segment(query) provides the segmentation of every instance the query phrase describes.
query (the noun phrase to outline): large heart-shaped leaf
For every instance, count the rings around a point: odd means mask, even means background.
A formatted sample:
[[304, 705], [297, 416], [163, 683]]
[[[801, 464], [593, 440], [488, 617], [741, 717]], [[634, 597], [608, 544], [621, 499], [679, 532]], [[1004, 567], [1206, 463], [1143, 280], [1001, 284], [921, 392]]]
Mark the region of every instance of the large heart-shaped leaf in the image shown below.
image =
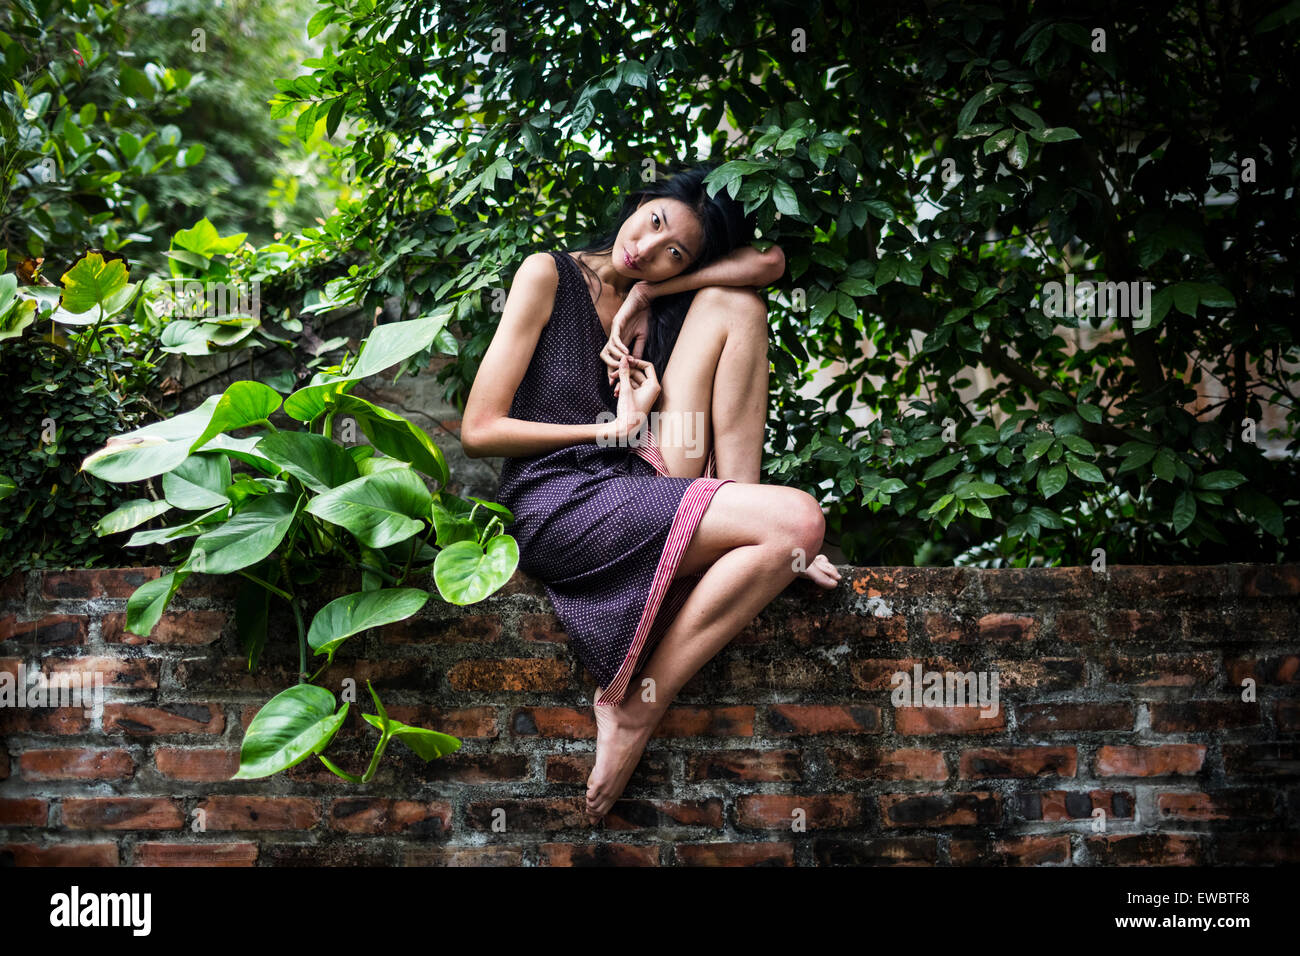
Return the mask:
[[181, 569], [212, 574], [230, 573], [250, 566], [266, 558], [281, 542], [296, 516], [298, 496], [287, 493], [273, 493], [249, 499], [247, 504], [227, 521], [195, 540], [191, 553]]
[[382, 548], [410, 538], [424, 528], [422, 520], [428, 515], [432, 498], [422, 480], [412, 470], [403, 468], [382, 471], [360, 477], [312, 500], [307, 507], [307, 512], [346, 529], [367, 547]]
[[[112, 307], [128, 287], [126, 267], [121, 260], [113, 259], [106, 262], [99, 253], [88, 253], [60, 278], [64, 287], [61, 307], [73, 314], [86, 313], [103, 305], [105, 314], [113, 314]], [[124, 302], [117, 306], [117, 311], [126, 306]]]
[[375, 447], [389, 456], [411, 464], [420, 471], [436, 480], [442, 488], [449, 480], [449, 472], [442, 452], [424, 431], [403, 417], [350, 394], [343, 394], [327, 399], [328, 403], [341, 414], [352, 416]]
[[194, 443], [191, 450], [198, 450], [210, 439], [217, 435], [265, 421], [281, 406], [280, 395], [268, 386], [256, 381], [239, 381], [230, 385], [217, 402], [207, 426]]
[[110, 439], [104, 447], [88, 456], [82, 463], [82, 469], [106, 481], [121, 483], [139, 481], [165, 473], [180, 465], [189, 455], [195, 439], [201, 435], [211, 419], [220, 397], [213, 395], [193, 410], [164, 421], [155, 423]]
[[268, 776], [292, 767], [314, 753], [319, 753], [329, 744], [345, 719], [349, 705], [345, 701], [336, 713], [334, 696], [328, 690], [311, 684], [297, 684], [276, 695], [261, 708], [250, 723], [241, 746], [239, 770], [231, 779], [250, 779]]
[[327, 654], [331, 663], [335, 652], [347, 638], [367, 629], [403, 620], [420, 610], [430, 597], [428, 591], [412, 588], [389, 588], [351, 594], [331, 601], [320, 610], [312, 621], [307, 638], [309, 644], [317, 654]]
[[458, 605], [472, 604], [482, 600], [501, 588], [509, 581], [519, 562], [519, 553], [516, 541], [510, 535], [500, 535], [491, 539], [485, 549], [472, 541], [460, 541], [441, 550], [434, 562], [434, 579], [440, 593], [448, 602]]
[[446, 324], [452, 312], [448, 311], [444, 314], [375, 326], [369, 333], [357, 359], [348, 374], [348, 379], [359, 380], [380, 373], [428, 348]]
[[[408, 747], [426, 762], [456, 751], [462, 746], [462, 742], [453, 736], [435, 731], [408, 725], [388, 717], [389, 735]], [[383, 730], [383, 721], [378, 715], [362, 714], [363, 718], [378, 729]]]
[[297, 478], [313, 491], [324, 493], [359, 477], [357, 465], [346, 449], [324, 436], [311, 433], [279, 431], [262, 438], [258, 445], [258, 451], [281, 468], [285, 472]]
[[172, 506], [186, 510], [197, 511], [209, 510], [226, 504], [228, 500], [224, 490], [232, 483], [229, 460], [221, 454], [192, 454], [176, 468], [164, 475], [162, 483], [165, 499]]

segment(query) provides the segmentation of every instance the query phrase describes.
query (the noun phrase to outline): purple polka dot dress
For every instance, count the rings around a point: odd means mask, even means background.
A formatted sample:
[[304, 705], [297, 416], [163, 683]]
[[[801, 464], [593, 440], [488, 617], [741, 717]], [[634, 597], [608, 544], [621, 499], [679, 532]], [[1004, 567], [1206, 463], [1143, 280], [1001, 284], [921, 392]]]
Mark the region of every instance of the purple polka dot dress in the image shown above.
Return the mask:
[[[542, 583], [575, 655], [602, 689], [595, 703], [618, 705], [702, 574], [674, 578], [677, 567], [715, 491], [730, 480], [717, 478], [714, 451], [710, 448], [703, 478], [670, 477], [649, 427], [640, 445], [574, 444], [535, 456], [504, 459], [497, 499], [512, 511], [517, 521], [507, 529], [520, 545], [520, 569]], [[566, 252], [552, 252], [559, 278], [552, 311], [509, 410], [511, 418], [566, 424], [586, 424], [611, 420], [618, 403], [599, 354], [608, 339], [577, 261]]]

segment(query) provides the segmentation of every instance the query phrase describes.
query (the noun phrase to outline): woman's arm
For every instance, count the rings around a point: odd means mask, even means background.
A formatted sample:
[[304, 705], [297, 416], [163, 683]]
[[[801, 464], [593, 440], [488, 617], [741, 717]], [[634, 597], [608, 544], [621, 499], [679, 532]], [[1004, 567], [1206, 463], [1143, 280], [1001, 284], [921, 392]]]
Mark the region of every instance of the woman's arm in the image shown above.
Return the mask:
[[710, 286], [744, 286], [765, 287], [779, 280], [785, 271], [785, 256], [778, 245], [774, 244], [765, 252], [760, 252], [749, 244], [738, 248], [700, 269], [649, 285], [650, 294], [657, 297]]
[[616, 422], [566, 425], [508, 418], [509, 407], [529, 365], [541, 333], [549, 318], [559, 278], [553, 258], [544, 252], [527, 256], [514, 277], [499, 325], [479, 367], [466, 404], [461, 429], [461, 441], [467, 457], [528, 457], [570, 445], [617, 437]]

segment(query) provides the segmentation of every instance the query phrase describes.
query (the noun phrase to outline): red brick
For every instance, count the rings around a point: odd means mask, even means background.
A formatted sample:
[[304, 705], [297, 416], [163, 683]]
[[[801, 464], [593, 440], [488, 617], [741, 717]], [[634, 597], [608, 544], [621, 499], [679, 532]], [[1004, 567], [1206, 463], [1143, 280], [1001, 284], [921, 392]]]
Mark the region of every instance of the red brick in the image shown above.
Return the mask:
[[114, 843], [64, 843], [44, 846], [32, 844], [9, 844], [0, 846], [0, 866], [5, 865], [6, 858], [10, 858], [15, 866], [24, 867], [102, 867], [117, 866], [119, 861], [118, 846]]
[[377, 632], [385, 644], [433, 644], [490, 643], [500, 640], [500, 614], [463, 614], [440, 620], [417, 616], [380, 628]]
[[1128, 731], [1133, 729], [1135, 717], [1132, 705], [1125, 703], [1095, 704], [1091, 703], [1052, 703], [1022, 706], [1018, 711], [1018, 729], [1026, 733]]
[[733, 780], [753, 782], [795, 782], [803, 779], [799, 752], [792, 750], [763, 750], [747, 749], [687, 753], [686, 758], [685, 779], [694, 781], [711, 780]]
[[984, 748], [964, 750], [960, 756], [959, 776], [970, 779], [1007, 778], [1022, 778], [1048, 776], [1074, 777], [1077, 766], [1077, 754], [1073, 746], [1041, 747], [1027, 746], [1023, 747]]
[[813, 843], [813, 854], [818, 865], [827, 866], [934, 866], [938, 861], [937, 841], [932, 837], [887, 837], [862, 840], [819, 836]]
[[650, 739], [706, 736], [711, 737], [752, 737], [754, 733], [754, 721], [755, 709], [751, 706], [696, 707], [681, 705], [671, 705]]
[[510, 728], [513, 735], [576, 739], [594, 738], [596, 734], [595, 718], [590, 708], [580, 710], [576, 708], [562, 707], [523, 707], [511, 711]]
[[336, 831], [361, 834], [400, 833], [418, 839], [435, 838], [445, 835], [451, 827], [452, 805], [445, 801], [419, 801], [358, 797], [333, 800], [329, 808], [329, 826]]
[[173, 748], [163, 747], [155, 750], [154, 755], [155, 766], [161, 775], [174, 779], [195, 782], [213, 782], [230, 780], [238, 770], [240, 756], [238, 751], [221, 748]]
[[[499, 782], [520, 782], [530, 779], [531, 772], [528, 754], [494, 753], [471, 753], [457, 752], [426, 764], [413, 754], [408, 756], [403, 753], [399, 759], [409, 760], [411, 766], [418, 768], [428, 782], [449, 781], [465, 784], [473, 784]], [[394, 759], [394, 751], [390, 748], [385, 759]]]
[[1098, 748], [1096, 758], [1097, 775], [1102, 776], [1137, 776], [1192, 775], [1200, 772], [1204, 765], [1206, 746], [1198, 744], [1168, 744], [1157, 746], [1140, 746], [1106, 745]]
[[148, 567], [149, 568], [83, 569], [64, 571], [46, 571], [42, 573], [41, 596], [49, 600], [99, 598], [129, 598], [139, 586], [160, 576], [162, 568]]
[[1242, 745], [1223, 745], [1222, 750], [1226, 774], [1230, 777], [1243, 776], [1300, 777], [1300, 744], [1268, 742]]
[[881, 712], [879, 706], [866, 704], [814, 705], [779, 704], [767, 706], [766, 719], [773, 735], [812, 734], [857, 734], [881, 732]]
[[212, 796], [201, 802], [198, 807], [205, 812], [204, 826], [207, 831], [222, 830], [311, 830], [321, 821], [320, 803], [315, 799], [295, 797], [245, 796]]
[[1274, 797], [1269, 791], [1249, 789], [1218, 790], [1212, 793], [1198, 792], [1160, 792], [1156, 798], [1157, 810], [1162, 818], [1195, 821], [1224, 820], [1236, 820], [1246, 818], [1273, 818], [1276, 812]]
[[615, 803], [605, 820], [604, 825], [606, 829], [613, 830], [691, 826], [719, 830], [724, 824], [722, 800], [717, 798], [690, 800], [645, 800], [624, 798]]
[[1182, 603], [1183, 599], [1202, 598], [1207, 595], [1229, 593], [1229, 566], [1206, 566], [1184, 565], [1158, 566], [1143, 565], [1127, 566], [1109, 566], [1105, 576], [1111, 605], [1139, 606], [1155, 600]]
[[147, 842], [138, 844], [135, 850], [134, 861], [135, 866], [168, 867], [231, 867], [254, 866], [258, 856], [258, 846], [254, 843], [211, 843], [177, 844]]
[[70, 829], [155, 830], [177, 830], [182, 828], [184, 819], [181, 806], [177, 801], [159, 797], [121, 797], [97, 798], [65, 798], [61, 806], [63, 825]]
[[981, 709], [977, 706], [944, 708], [926, 707], [901, 707], [894, 710], [896, 732], [906, 735], [958, 734], [975, 734], [1000, 732], [1006, 729], [1005, 708], [1000, 707], [996, 715], [988, 717], [981, 716]]
[[794, 865], [794, 846], [789, 843], [761, 842], [749, 843], [678, 843], [674, 845], [675, 862], [683, 866], [778, 866], [790, 867]]
[[1102, 790], [1081, 791], [1052, 790], [1019, 792], [1014, 795], [1013, 802], [1020, 817], [1025, 820], [1048, 822], [1091, 819], [1095, 810], [1102, 809], [1108, 818], [1132, 819], [1135, 811], [1135, 800], [1133, 792]]
[[527, 640], [551, 642], [567, 642], [567, 637], [562, 626], [553, 613], [530, 613], [521, 615], [519, 622], [519, 634], [522, 639]]
[[934, 749], [907, 748], [857, 751], [838, 748], [828, 748], [825, 753], [826, 761], [839, 779], [872, 781], [877, 779], [942, 781], [948, 779], [948, 772], [942, 752]]
[[526, 691], [561, 692], [569, 689], [572, 675], [570, 665], [564, 661], [546, 658], [516, 658], [500, 660], [460, 660], [447, 673], [448, 682], [455, 691]]
[[1055, 630], [1057, 637], [1061, 640], [1072, 643], [1082, 643], [1096, 641], [1102, 636], [1093, 621], [1092, 613], [1088, 611], [1066, 610], [1056, 612], [1055, 621]]
[[48, 658], [43, 662], [43, 668], [47, 675], [71, 674], [102, 675], [104, 689], [157, 689], [159, 661], [140, 658], [122, 658], [103, 656], [88, 657]]
[[1300, 701], [1292, 700], [1283, 700], [1276, 703], [1275, 718], [1278, 730], [1284, 733], [1292, 733], [1300, 731]]
[[1102, 619], [1104, 631], [1108, 639], [1127, 645], [1134, 642], [1164, 642], [1182, 639], [1185, 626], [1182, 614], [1177, 611], [1124, 609], [1105, 612]]
[[999, 692], [1025, 690], [1044, 692], [1081, 687], [1087, 682], [1086, 662], [1080, 658], [1052, 658], [1038, 657], [1031, 660], [996, 659], [992, 663], [992, 670], [997, 672]]
[[1025, 835], [990, 841], [955, 838], [950, 843], [950, 860], [954, 865], [1002, 866], [1033, 866], [1053, 864], [1068, 864], [1070, 860], [1070, 838], [1065, 835]]
[[484, 845], [457, 847], [404, 847], [402, 866], [471, 867], [488, 866], [511, 867], [521, 866], [523, 861], [522, 848], [517, 846]]
[[1294, 597], [1300, 594], [1300, 564], [1287, 564], [1283, 565], [1262, 565], [1242, 567], [1239, 595], [1250, 598]]
[[885, 827], [943, 827], [997, 824], [1001, 822], [1001, 795], [996, 793], [976, 792], [960, 793], [946, 792], [942, 793], [911, 793], [881, 794], [879, 800], [882, 822]]
[[[63, 735], [86, 733], [90, 728], [90, 720], [83, 707], [36, 708], [0, 708], [0, 736], [19, 734], [48, 735], [46, 734]], [[110, 705], [104, 705], [106, 715]]]
[[1114, 684], [1149, 687], [1182, 687], [1207, 686], [1217, 681], [1219, 670], [1217, 655], [1201, 654], [1167, 655], [1159, 654], [1146, 657], [1111, 657], [1104, 664], [1105, 681]]
[[26, 751], [19, 759], [20, 770], [25, 779], [39, 781], [86, 779], [128, 779], [134, 774], [134, 761], [127, 751], [119, 749], [96, 750], [90, 749], [51, 749]]
[[1150, 703], [1151, 729], [1156, 733], [1183, 733], [1255, 726], [1259, 725], [1261, 716], [1259, 704], [1239, 701], [1195, 700], [1191, 701], [1160, 701]]
[[1289, 654], [1280, 656], [1269, 656], [1257, 658], [1234, 658], [1226, 661], [1224, 666], [1229, 686], [1239, 690], [1247, 678], [1253, 679], [1257, 684], [1278, 685], [1286, 685], [1300, 683], [1300, 655]]
[[180, 612], [165, 612], [147, 637], [130, 633], [125, 630], [126, 617], [124, 613], [116, 612], [104, 615], [101, 630], [102, 639], [107, 643], [119, 643], [127, 645], [137, 645], [153, 644], [175, 646], [200, 646], [212, 644], [219, 640], [230, 616], [225, 612], [213, 610], [187, 610]]
[[141, 736], [187, 733], [202, 734], [219, 734], [224, 730], [225, 722], [223, 713], [219, 705], [198, 703], [170, 703], [156, 707], [134, 704], [106, 704], [104, 708], [103, 725], [105, 734], [120, 733]]
[[856, 794], [749, 794], [736, 797], [736, 826], [744, 828], [792, 831], [797, 820], [808, 830], [860, 827], [865, 823], [861, 796]]
[[644, 846], [609, 843], [578, 845], [558, 843], [544, 843], [540, 848], [541, 864], [547, 866], [657, 866], [659, 862], [659, 849], [657, 845]]
[[1014, 642], [1033, 641], [1039, 634], [1039, 621], [1031, 616], [1002, 613], [992, 613], [981, 616], [977, 622], [979, 643], [1002, 642]]
[[1106, 866], [1127, 865], [1156, 866], [1200, 865], [1204, 863], [1204, 851], [1200, 840], [1197, 836], [1186, 834], [1143, 834], [1131, 835], [1090, 836], [1085, 840], [1088, 853], [1094, 864]]
[[9, 615], [0, 620], [0, 641], [10, 641], [45, 646], [84, 645], [87, 635], [88, 621], [85, 617], [58, 614], [45, 616], [34, 621], [19, 621], [15, 615]]
[[43, 799], [33, 798], [0, 798], [0, 826], [29, 827], [43, 827], [47, 824], [49, 812], [49, 803]]

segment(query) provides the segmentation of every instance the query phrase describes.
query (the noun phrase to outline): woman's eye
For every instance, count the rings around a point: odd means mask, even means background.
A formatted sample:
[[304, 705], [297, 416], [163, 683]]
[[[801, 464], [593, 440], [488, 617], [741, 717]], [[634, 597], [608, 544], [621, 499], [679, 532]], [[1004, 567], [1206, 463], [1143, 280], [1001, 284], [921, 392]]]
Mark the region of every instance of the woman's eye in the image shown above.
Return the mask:
[[682, 257], [679, 251], [674, 248], [672, 252], [675, 258], [679, 261], [681, 261]]
[[659, 222], [659, 218], [656, 214], [652, 213], [652, 222], [656, 228], [658, 228]]

